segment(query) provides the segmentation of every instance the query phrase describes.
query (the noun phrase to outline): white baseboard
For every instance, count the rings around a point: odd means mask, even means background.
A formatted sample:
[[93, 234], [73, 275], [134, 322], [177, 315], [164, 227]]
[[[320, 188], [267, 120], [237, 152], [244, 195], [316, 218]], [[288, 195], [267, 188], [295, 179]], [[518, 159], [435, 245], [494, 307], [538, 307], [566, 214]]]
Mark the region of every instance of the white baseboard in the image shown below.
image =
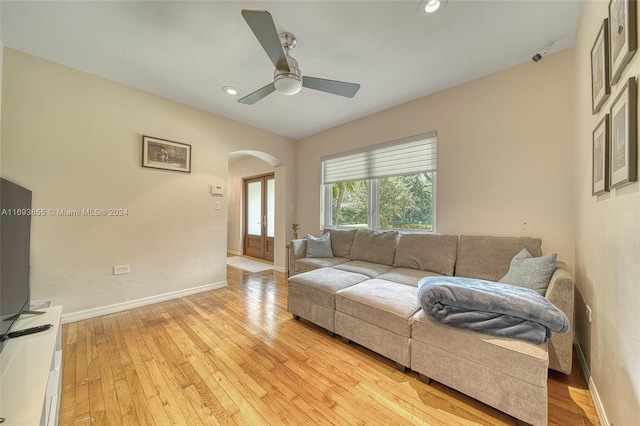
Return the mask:
[[62, 315], [61, 322], [64, 324], [101, 316], [161, 302], [207, 291], [223, 288], [227, 286], [227, 281], [214, 283], [166, 293], [100, 307], [64, 314]]
[[574, 347], [578, 356], [578, 359], [580, 363], [583, 373], [586, 382], [585, 385], [589, 386], [589, 380], [591, 376], [590, 371], [586, 362], [586, 358], [578, 341], [574, 335], [574, 342], [573, 340]]
[[232, 250], [227, 250], [227, 253], [232, 255], [241, 256], [242, 256], [242, 252], [240, 252]]
[[603, 405], [596, 387], [591, 376], [589, 379], [589, 389], [591, 393], [594, 405], [600, 425], [606, 426], [610, 425], [604, 409]]
[[273, 269], [274, 271], [278, 272], [285, 273], [287, 272], [287, 268], [278, 266], [276, 266], [274, 264]]
[[574, 346], [576, 350], [588, 388], [589, 389], [596, 413], [600, 424], [606, 426], [610, 425], [603, 405], [587, 364], [585, 356], [577, 339], [574, 339]]

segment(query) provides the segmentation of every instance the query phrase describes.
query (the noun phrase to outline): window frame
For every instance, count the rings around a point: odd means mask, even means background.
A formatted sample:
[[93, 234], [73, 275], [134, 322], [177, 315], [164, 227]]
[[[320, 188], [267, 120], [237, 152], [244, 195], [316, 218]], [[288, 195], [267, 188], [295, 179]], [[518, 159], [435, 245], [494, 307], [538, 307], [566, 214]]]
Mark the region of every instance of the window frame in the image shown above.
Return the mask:
[[[397, 231], [403, 233], [417, 233], [436, 234], [437, 176], [437, 171], [423, 172], [432, 174], [432, 209], [431, 213], [432, 217], [431, 230], [399, 228], [381, 228], [379, 221], [378, 191], [379, 185], [378, 180], [382, 178], [368, 179], [368, 223], [366, 229], [376, 231]], [[346, 230], [353, 229], [365, 229], [353, 226], [337, 225], [332, 224], [332, 184], [323, 184], [321, 193], [323, 199], [320, 205], [324, 207], [321, 212], [321, 228], [326, 229], [342, 229]]]
[[[436, 233], [437, 191], [437, 158], [438, 136], [437, 130], [378, 144], [366, 146], [358, 149], [326, 156], [321, 158], [320, 225], [322, 229], [364, 229], [354, 226], [336, 225], [332, 224], [332, 188], [333, 184], [341, 181], [368, 181], [368, 200], [367, 229], [376, 231], [381, 230], [397, 231], [405, 233]], [[430, 173], [432, 177], [431, 182], [431, 209], [431, 230], [399, 228], [380, 228], [378, 191], [379, 187], [379, 179], [397, 176], [414, 176], [421, 173]], [[411, 155], [407, 158], [407, 149], [413, 150], [414, 142], [424, 141], [427, 145], [416, 145], [417, 152], [424, 156], [424, 171], [414, 160], [416, 156]], [[393, 167], [389, 171], [395, 171], [399, 173], [386, 175], [376, 168], [375, 157], [380, 156], [383, 167]], [[398, 163], [399, 155], [404, 155], [409, 162], [403, 172], [404, 163]], [[326, 161], [330, 162], [331, 177], [326, 178], [325, 173], [327, 169]], [[352, 167], [353, 173], [341, 174], [340, 169], [345, 170], [345, 166]], [[373, 164], [357, 154], [371, 155], [373, 159]], [[392, 163], [384, 163], [386, 157]], [[348, 177], [354, 177], [349, 180], [344, 179]]]

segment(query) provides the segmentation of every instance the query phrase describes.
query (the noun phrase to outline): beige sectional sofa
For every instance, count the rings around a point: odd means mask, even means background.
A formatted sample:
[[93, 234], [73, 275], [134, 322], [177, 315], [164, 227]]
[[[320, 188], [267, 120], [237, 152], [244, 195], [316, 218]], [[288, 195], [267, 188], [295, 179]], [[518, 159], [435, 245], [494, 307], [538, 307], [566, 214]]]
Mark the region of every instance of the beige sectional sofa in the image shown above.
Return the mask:
[[[540, 239], [523, 237], [462, 236], [369, 231], [365, 230], [330, 230], [333, 258], [306, 258], [306, 239], [292, 241], [289, 250], [288, 308], [296, 319], [303, 318], [341, 336], [345, 342], [354, 341], [396, 362], [399, 369], [409, 368], [419, 373], [423, 380], [434, 379], [530, 424], [543, 425], [547, 423], [547, 368], [569, 374], [572, 367], [572, 326], [567, 334], [554, 334], [548, 344], [537, 345], [517, 340], [497, 337], [448, 327], [430, 320], [421, 309], [418, 300], [418, 281], [427, 276], [457, 276], [497, 281], [507, 273], [513, 257], [525, 248], [535, 257], [542, 255]], [[573, 279], [559, 261], [545, 296], [573, 322]]]

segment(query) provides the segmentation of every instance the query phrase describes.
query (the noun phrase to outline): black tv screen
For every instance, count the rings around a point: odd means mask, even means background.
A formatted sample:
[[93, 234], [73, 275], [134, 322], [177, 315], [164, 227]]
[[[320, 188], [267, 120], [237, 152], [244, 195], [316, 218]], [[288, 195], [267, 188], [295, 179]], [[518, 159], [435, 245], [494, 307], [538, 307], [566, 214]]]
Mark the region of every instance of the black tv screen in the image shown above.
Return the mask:
[[30, 255], [31, 203], [32, 195], [31, 191], [4, 179], [0, 179], [0, 238], [1, 242], [0, 251], [0, 316], [1, 320], [0, 341], [4, 341], [13, 324], [23, 310], [28, 309], [29, 299], [29, 273]]

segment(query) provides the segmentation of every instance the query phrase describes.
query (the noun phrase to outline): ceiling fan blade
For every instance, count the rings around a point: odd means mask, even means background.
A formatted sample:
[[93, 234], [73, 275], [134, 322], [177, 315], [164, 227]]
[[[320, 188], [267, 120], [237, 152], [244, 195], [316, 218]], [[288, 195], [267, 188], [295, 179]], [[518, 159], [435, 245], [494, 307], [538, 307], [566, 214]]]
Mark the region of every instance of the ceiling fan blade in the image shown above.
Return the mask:
[[324, 79], [312, 77], [303, 76], [302, 82], [302, 86], [308, 88], [333, 94], [350, 98], [354, 97], [360, 88], [359, 84]]
[[273, 82], [267, 85], [240, 99], [239, 98], [238, 102], [243, 104], [252, 105], [259, 101], [276, 90]]
[[280, 39], [271, 15], [268, 11], [258, 10], [242, 10], [242, 15], [250, 28], [275, 66], [279, 70], [290, 71]]

